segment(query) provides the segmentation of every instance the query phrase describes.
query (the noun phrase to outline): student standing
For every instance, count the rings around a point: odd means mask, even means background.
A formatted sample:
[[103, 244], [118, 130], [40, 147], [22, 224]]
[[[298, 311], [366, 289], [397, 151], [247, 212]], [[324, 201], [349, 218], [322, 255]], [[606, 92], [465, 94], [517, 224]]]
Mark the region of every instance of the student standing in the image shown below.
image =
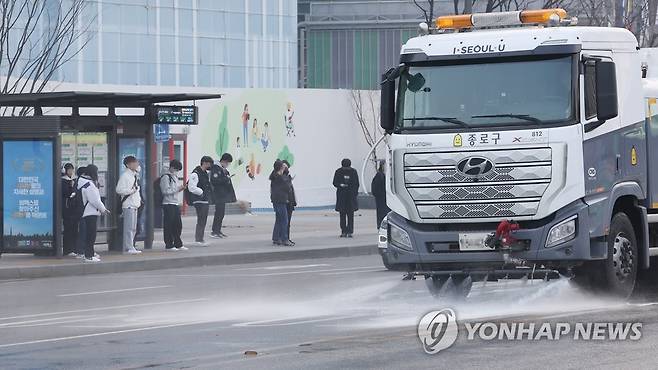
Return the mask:
[[336, 170], [334, 175], [333, 184], [336, 188], [336, 205], [335, 210], [340, 213], [340, 223], [341, 233], [340, 237], [352, 237], [354, 230], [354, 212], [358, 210], [358, 202], [357, 198], [359, 186], [359, 181], [357, 173], [355, 169], [351, 167], [351, 161], [346, 158], [340, 163], [342, 167]]
[[128, 156], [124, 158], [123, 163], [126, 169], [120, 177], [116, 187], [116, 192], [120, 198], [120, 204], [123, 220], [123, 252], [130, 254], [139, 254], [142, 252], [135, 248], [134, 241], [137, 229], [138, 215], [138, 211], [142, 205], [142, 201], [138, 174], [139, 162], [134, 156]]
[[182, 224], [180, 208], [180, 203], [177, 195], [185, 189], [185, 185], [180, 183], [178, 178], [178, 174], [182, 169], [182, 163], [176, 159], [170, 160], [169, 170], [167, 174], [161, 176], [159, 185], [162, 195], [162, 204], [164, 221], [163, 226], [164, 241], [166, 250], [170, 251], [187, 250], [189, 249], [183, 245], [181, 238], [182, 228]]
[[[82, 214], [76, 211], [77, 215], [76, 215], [78, 223], [77, 224], [78, 231], [76, 239], [75, 248], [76, 258], [84, 258], [84, 250], [86, 234], [84, 221], [82, 219]], [[75, 183], [74, 188], [78, 191], [79, 182], [82, 176], [86, 174], [87, 167], [83, 166], [78, 168], [76, 172], [76, 179]], [[78, 204], [77, 206], [82, 206]]]
[[200, 165], [195, 168], [189, 177], [188, 188], [190, 195], [190, 199], [195, 208], [197, 217], [195, 236], [195, 240], [199, 246], [208, 246], [204, 239], [209, 207], [209, 201], [212, 196], [212, 189], [208, 172], [213, 164], [213, 159], [208, 156], [203, 156], [200, 161]]
[[371, 185], [371, 191], [375, 199], [376, 204], [377, 226], [378, 230], [384, 217], [390, 212], [390, 210], [387, 205], [386, 200], [386, 178], [384, 170], [385, 166], [385, 162], [383, 160], [378, 166], [377, 172], [373, 178]]
[[290, 238], [290, 229], [292, 213], [297, 205], [295, 192], [294, 187], [292, 182], [293, 178], [289, 172], [290, 164], [286, 159], [282, 161], [285, 166], [284, 177], [288, 183], [289, 189], [289, 196], [287, 206], [288, 224], [287, 222], [288, 241], [294, 245], [295, 244]]
[[62, 191], [63, 205], [62, 209], [63, 229], [63, 256], [75, 257], [77, 256], [76, 247], [79, 219], [74, 208], [75, 204], [74, 205], [75, 196], [77, 191], [76, 186], [75, 167], [70, 163], [66, 163], [64, 166], [64, 172], [61, 179], [62, 183], [61, 187]]
[[100, 258], [95, 255], [94, 248], [97, 231], [98, 217], [102, 214], [108, 214], [110, 213], [102, 202], [98, 186], [98, 168], [94, 165], [88, 165], [84, 174], [78, 181], [78, 191], [81, 191], [82, 199], [84, 206], [84, 210], [82, 219], [84, 234], [84, 262], [100, 262]]
[[232, 156], [228, 153], [224, 153], [221, 158], [218, 164], [214, 164], [211, 168], [211, 183], [213, 190], [213, 199], [215, 206], [215, 210], [212, 227], [211, 238], [224, 238], [228, 236], [222, 232], [222, 228], [223, 220], [225, 215], [226, 203], [231, 203], [236, 201], [236, 198], [230, 174], [227, 168], [230, 166], [233, 160]]
[[276, 160], [269, 178], [271, 182], [271, 199], [275, 213], [275, 221], [272, 239], [274, 245], [290, 246], [294, 245], [289, 240], [287, 228], [288, 228], [287, 205], [290, 191], [288, 183], [283, 174], [287, 166], [281, 160]]

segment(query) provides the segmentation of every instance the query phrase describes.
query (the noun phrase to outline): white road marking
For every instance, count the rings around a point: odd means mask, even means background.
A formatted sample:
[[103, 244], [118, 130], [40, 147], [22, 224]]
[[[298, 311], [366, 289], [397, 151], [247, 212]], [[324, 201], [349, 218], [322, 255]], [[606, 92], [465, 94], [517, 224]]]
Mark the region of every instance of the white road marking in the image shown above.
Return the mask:
[[168, 285], [164, 285], [160, 286], [141, 287], [121, 289], [114, 290], [96, 291], [88, 292], [76, 293], [62, 294], [56, 296], [58, 297], [70, 297], [74, 296], [93, 295], [99, 294], [116, 293], [134, 291], [144, 290], [155, 289], [169, 288], [174, 286]]
[[302, 269], [316, 267], [325, 267], [332, 266], [329, 264], [309, 264], [307, 265], [294, 265], [278, 266], [256, 267], [245, 268], [233, 269], [235, 271], [260, 270], [272, 270], [295, 269]]
[[68, 319], [64, 318], [55, 318], [54, 321], [45, 322], [29, 324], [11, 325], [6, 326], [6, 328], [23, 328], [43, 326], [57, 325], [61, 324], [74, 323], [78, 323], [92, 321], [97, 321], [101, 319], [106, 320], [110, 317], [96, 316], [85, 318], [72, 318]]
[[658, 302], [649, 302], [645, 303], [629, 303], [629, 305], [638, 307], [642, 307], [649, 306], [658, 305]]
[[347, 315], [343, 315], [341, 316], [330, 317], [326, 318], [310, 319], [295, 321], [281, 322], [286, 320], [284, 319], [280, 319], [257, 321], [247, 322], [235, 324], [231, 326], [238, 327], [245, 327], [249, 326], [254, 327], [263, 326], [261, 327], [280, 326], [289, 326], [293, 325], [313, 323], [329, 321], [334, 321], [352, 318], [358, 317], [359, 316]]
[[45, 339], [13, 343], [5, 344], [1, 344], [0, 348], [4, 348], [20, 346], [34, 344], [49, 343], [70, 340], [102, 336], [135, 332], [170, 328], [193, 325], [202, 323], [204, 322], [192, 322], [188, 323], [184, 323], [147, 327], [121, 330], [88, 334], [72, 336]]
[[256, 276], [260, 277], [285, 275], [304, 274], [322, 273], [329, 272], [347, 272], [356, 270], [371, 269], [374, 267], [372, 266], [363, 266], [359, 267], [348, 268], [336, 269], [322, 269], [318, 270], [298, 271], [281, 272], [253, 274], [247, 276]]
[[328, 275], [338, 275], [356, 273], [374, 272], [377, 271], [383, 271], [383, 268], [371, 268], [369, 269], [355, 270], [347, 271], [329, 272], [323, 273], [319, 273], [319, 275], [327, 276]]
[[86, 316], [76, 315], [74, 316], [69, 316], [57, 317], [45, 319], [31, 320], [2, 323], [1, 322], [0, 327], [29, 324], [40, 323], [52, 322], [58, 320], [81, 318], [85, 317]]
[[166, 301], [125, 305], [93, 308], [64, 311], [43, 313], [26, 315], [13, 316], [0, 318], [0, 321], [38, 317], [53, 316], [62, 314], [66, 314], [88, 312], [103, 311], [108, 310], [130, 308], [152, 306], [168, 304], [189, 303], [195, 302], [208, 301], [210, 298], [201, 298], [197, 299], [180, 300], [170, 301]]

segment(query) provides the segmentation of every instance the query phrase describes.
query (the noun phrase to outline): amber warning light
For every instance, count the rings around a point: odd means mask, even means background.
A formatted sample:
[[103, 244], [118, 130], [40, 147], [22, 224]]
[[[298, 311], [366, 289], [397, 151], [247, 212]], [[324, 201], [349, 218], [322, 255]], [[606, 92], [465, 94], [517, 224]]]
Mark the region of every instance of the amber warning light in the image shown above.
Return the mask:
[[567, 12], [563, 9], [557, 8], [553, 9], [529, 10], [510, 12], [486, 13], [482, 13], [462, 15], [442, 16], [437, 18], [435, 22], [437, 29], [443, 29], [486, 28], [488, 27], [507, 26], [530, 24], [558, 24], [567, 18]]

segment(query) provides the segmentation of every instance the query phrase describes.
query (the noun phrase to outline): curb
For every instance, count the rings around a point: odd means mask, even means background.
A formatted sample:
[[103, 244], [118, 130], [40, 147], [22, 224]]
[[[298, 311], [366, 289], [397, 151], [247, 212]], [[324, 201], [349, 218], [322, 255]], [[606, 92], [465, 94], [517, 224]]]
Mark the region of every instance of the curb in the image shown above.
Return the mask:
[[378, 254], [377, 246], [373, 244], [313, 249], [297, 250], [289, 250], [255, 253], [242, 253], [155, 259], [147, 260], [104, 262], [93, 264], [78, 264], [38, 266], [7, 268], [0, 269], [0, 280], [59, 277], [128, 272], [149, 271], [167, 269], [224, 265], [246, 264], [320, 258], [346, 257]]

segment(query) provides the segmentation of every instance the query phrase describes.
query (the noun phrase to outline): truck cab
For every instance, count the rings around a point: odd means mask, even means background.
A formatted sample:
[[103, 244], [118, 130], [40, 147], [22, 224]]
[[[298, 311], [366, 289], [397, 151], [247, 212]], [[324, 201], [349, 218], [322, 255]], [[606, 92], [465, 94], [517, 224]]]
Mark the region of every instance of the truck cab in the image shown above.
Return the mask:
[[644, 95], [647, 65], [641, 61], [637, 39], [626, 29], [571, 26], [573, 22], [562, 9], [438, 17], [435, 31], [409, 40], [401, 48], [400, 65], [384, 74], [382, 85], [382, 127], [387, 131], [387, 202], [392, 211], [388, 216], [388, 262], [409, 266], [410, 276], [425, 278], [433, 294], [448, 290], [466, 295], [473, 281], [515, 277], [542, 278], [565, 275], [588, 287], [627, 298], [633, 290], [638, 270], [649, 267], [651, 214], [658, 209], [658, 171], [647, 166], [652, 141], [648, 98]]

